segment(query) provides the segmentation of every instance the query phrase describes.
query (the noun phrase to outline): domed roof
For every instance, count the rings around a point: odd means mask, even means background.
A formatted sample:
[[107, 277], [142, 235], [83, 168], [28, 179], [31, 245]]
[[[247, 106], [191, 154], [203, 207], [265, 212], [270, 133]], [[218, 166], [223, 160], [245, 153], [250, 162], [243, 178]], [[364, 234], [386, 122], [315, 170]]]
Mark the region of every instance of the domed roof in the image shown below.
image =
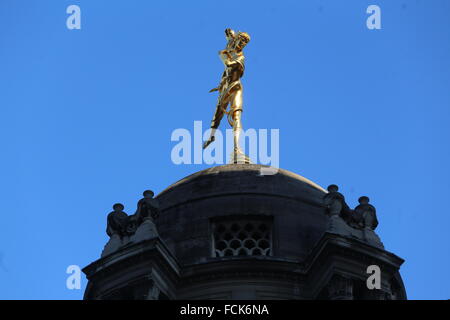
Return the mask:
[[302, 259], [318, 240], [325, 230], [328, 218], [325, 213], [322, 200], [327, 191], [306, 178], [286, 170], [280, 169], [274, 174], [261, 174], [270, 167], [253, 164], [230, 164], [210, 168], [193, 174], [171, 185], [157, 196], [161, 207], [161, 214], [157, 222], [158, 229], [162, 238], [174, 252], [181, 263], [196, 263], [212, 259], [211, 236], [211, 225], [215, 218], [234, 217], [265, 217], [273, 220], [273, 256], [280, 256], [295, 259]]
[[163, 201], [162, 206], [167, 207], [194, 198], [203, 197], [207, 195], [211, 196], [228, 193], [243, 193], [248, 192], [257, 193], [259, 192], [276, 194], [284, 196], [305, 197], [305, 200], [321, 199], [327, 191], [323, 188], [315, 183], [295, 173], [282, 169], [275, 169], [274, 174], [263, 174], [271, 167], [255, 164], [228, 164], [209, 168], [195, 173], [186, 177], [171, 185], [159, 194], [158, 198]]

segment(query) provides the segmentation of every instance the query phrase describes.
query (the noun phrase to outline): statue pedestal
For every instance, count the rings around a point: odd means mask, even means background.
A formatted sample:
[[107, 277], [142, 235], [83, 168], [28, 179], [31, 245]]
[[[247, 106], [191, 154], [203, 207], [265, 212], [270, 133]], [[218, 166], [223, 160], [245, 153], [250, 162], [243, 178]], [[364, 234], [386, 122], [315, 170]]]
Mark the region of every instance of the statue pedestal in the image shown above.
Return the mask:
[[117, 233], [114, 233], [110, 238], [106, 245], [105, 246], [101, 254], [101, 258], [102, 257], [106, 256], [118, 250], [122, 245], [122, 241], [120, 237]]
[[345, 237], [354, 238], [365, 242], [371, 245], [379, 248], [384, 250], [384, 246], [377, 234], [372, 230], [368, 228], [362, 229], [357, 229], [350, 226], [338, 215], [334, 215], [330, 217], [328, 225], [327, 231], [334, 234], [338, 234]]
[[249, 157], [242, 152], [243, 151], [237, 150], [236, 149], [231, 153], [230, 158], [230, 163], [233, 164], [252, 164]]

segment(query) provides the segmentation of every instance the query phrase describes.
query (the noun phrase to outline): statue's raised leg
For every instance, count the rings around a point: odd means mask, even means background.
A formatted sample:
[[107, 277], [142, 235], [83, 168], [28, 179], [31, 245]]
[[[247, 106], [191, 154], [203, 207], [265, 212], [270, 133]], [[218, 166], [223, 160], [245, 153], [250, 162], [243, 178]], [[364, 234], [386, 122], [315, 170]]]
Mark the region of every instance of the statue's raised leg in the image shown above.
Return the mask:
[[204, 143], [203, 148], [204, 149], [208, 147], [214, 140], [215, 142], [215, 133], [220, 124], [225, 112], [227, 104], [224, 105], [220, 103], [220, 97], [211, 123], [211, 129], [210, 138]]

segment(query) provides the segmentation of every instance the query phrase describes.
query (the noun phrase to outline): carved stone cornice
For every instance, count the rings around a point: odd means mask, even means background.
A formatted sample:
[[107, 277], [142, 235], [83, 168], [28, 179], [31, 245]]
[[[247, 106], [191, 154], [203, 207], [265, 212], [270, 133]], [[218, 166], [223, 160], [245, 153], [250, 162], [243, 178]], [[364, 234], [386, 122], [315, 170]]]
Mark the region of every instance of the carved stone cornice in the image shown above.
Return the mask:
[[164, 278], [168, 282], [167, 286], [174, 288], [179, 280], [180, 271], [180, 267], [176, 259], [159, 238], [155, 238], [124, 247], [111, 254], [92, 263], [83, 269], [89, 281], [89, 285], [85, 292], [85, 298], [97, 296], [100, 291], [102, 295], [111, 294], [111, 290], [121, 289], [122, 287], [134, 282], [145, 282], [157, 275]]

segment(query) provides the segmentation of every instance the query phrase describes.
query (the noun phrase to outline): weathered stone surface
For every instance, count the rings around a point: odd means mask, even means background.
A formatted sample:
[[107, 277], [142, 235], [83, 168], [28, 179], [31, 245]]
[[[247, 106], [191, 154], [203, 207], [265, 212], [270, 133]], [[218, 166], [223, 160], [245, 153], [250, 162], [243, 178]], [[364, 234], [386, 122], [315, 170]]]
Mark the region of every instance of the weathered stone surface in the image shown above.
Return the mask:
[[210, 219], [232, 215], [260, 215], [273, 217], [274, 229], [274, 256], [299, 261], [304, 259], [326, 229], [328, 218], [321, 200], [327, 191], [305, 178], [291, 172], [281, 169], [274, 175], [261, 175], [261, 165], [247, 164], [238, 165], [234, 164], [210, 168], [194, 174], [179, 181], [160, 193], [157, 197], [161, 205], [161, 216], [156, 222], [158, 230], [162, 238], [168, 246], [174, 252], [181, 263], [189, 264], [212, 259], [210, 246], [211, 236], [209, 227]]
[[106, 256], [116, 251], [123, 245], [122, 241], [120, 237], [117, 233], [112, 234], [112, 235], [102, 251], [101, 256], [102, 257]]
[[158, 237], [158, 233], [155, 224], [152, 219], [146, 218], [142, 223], [137, 229], [135, 233], [130, 238], [130, 242], [139, 242], [144, 240], [151, 239]]

